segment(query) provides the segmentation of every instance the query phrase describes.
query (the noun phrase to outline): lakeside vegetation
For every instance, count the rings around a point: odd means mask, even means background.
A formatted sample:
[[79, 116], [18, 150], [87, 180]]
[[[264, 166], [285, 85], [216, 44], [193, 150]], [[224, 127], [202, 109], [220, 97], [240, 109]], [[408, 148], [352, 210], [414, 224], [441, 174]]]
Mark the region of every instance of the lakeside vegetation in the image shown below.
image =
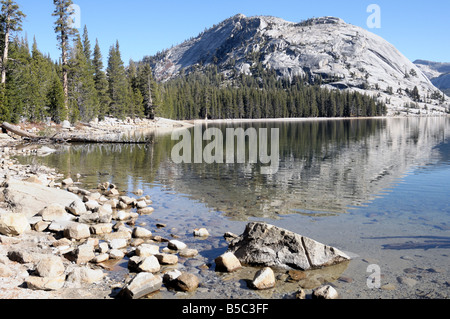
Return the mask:
[[87, 122], [107, 116], [119, 118], [153, 118], [157, 116], [180, 120], [245, 118], [256, 119], [287, 117], [357, 117], [386, 115], [386, 105], [369, 96], [360, 94], [321, 88], [321, 78], [307, 78], [279, 79], [274, 71], [265, 69], [259, 64], [255, 64], [252, 76], [237, 74], [231, 79], [225, 79], [213, 65], [204, 71], [195, 70], [163, 83], [155, 82], [149, 62], [144, 59], [138, 62], [130, 61], [127, 67], [122, 58], [118, 41], [109, 48], [107, 66], [103, 66], [103, 57], [97, 38], [93, 48], [86, 25], [81, 35], [71, 25], [71, 0], [54, 0], [55, 34], [62, 54], [58, 61], [52, 61], [51, 56], [41, 53], [35, 38], [30, 49], [28, 39], [20, 35], [22, 21], [26, 16], [13, 0], [1, 0], [0, 44], [2, 81], [0, 87], [0, 122], [6, 121], [16, 123], [22, 121], [43, 122], [49, 119], [57, 123], [68, 120], [74, 123], [78, 121]]

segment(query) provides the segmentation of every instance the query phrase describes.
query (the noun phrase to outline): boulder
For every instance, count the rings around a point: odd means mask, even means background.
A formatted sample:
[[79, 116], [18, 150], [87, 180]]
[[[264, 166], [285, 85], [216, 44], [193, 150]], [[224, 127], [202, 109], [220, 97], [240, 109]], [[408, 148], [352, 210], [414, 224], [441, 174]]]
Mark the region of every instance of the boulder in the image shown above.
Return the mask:
[[188, 247], [187, 246], [185, 243], [184, 243], [180, 241], [176, 240], [171, 240], [170, 242], [169, 240], [168, 247], [169, 249], [178, 250], [182, 250]]
[[45, 277], [29, 276], [25, 281], [27, 288], [35, 290], [54, 291], [55, 291], [60, 289], [64, 287], [66, 275], [61, 275], [63, 276], [55, 277]]
[[87, 244], [83, 244], [78, 247], [74, 252], [75, 262], [78, 264], [85, 264], [89, 262], [95, 258], [94, 247], [91, 245]]
[[276, 282], [275, 277], [273, 270], [269, 267], [266, 267], [261, 270], [260, 270], [256, 273], [252, 283], [253, 288], [257, 289], [258, 290], [262, 290], [269, 289], [274, 287]]
[[118, 249], [113, 249], [109, 251], [108, 256], [109, 254], [109, 259], [120, 260], [124, 258], [125, 257], [125, 253]]
[[64, 120], [61, 125], [61, 128], [64, 129], [69, 129], [71, 128], [71, 124], [68, 120]]
[[107, 224], [101, 224], [91, 225], [89, 228], [91, 233], [95, 235], [100, 235], [104, 234], [111, 233], [113, 229], [112, 230], [113, 225], [109, 223], [105, 223]]
[[63, 205], [56, 203], [47, 206], [38, 213], [39, 216], [41, 216], [43, 221], [51, 222], [56, 221], [70, 221], [76, 219], [72, 215], [66, 212], [66, 208]]
[[5, 188], [3, 192], [5, 201], [14, 213], [22, 213], [28, 218], [35, 216], [37, 213], [49, 205], [49, 199], [53, 203], [62, 205], [64, 208], [79, 199], [77, 195], [63, 190], [47, 187], [34, 183], [29, 183], [13, 179], [8, 179], [3, 186]]
[[189, 248], [186, 248], [178, 252], [179, 256], [185, 258], [192, 258], [198, 255], [198, 250]]
[[120, 195], [119, 200], [127, 205], [132, 205], [135, 201], [136, 200], [132, 198], [127, 196], [121, 196]]
[[0, 262], [0, 278], [5, 278], [13, 276], [14, 274], [13, 270], [8, 266]]
[[90, 234], [90, 229], [88, 225], [80, 223], [70, 223], [64, 230], [64, 235], [66, 238], [78, 240], [89, 238], [91, 233]]
[[85, 204], [80, 200], [75, 200], [77, 201], [73, 201], [69, 206], [66, 206], [66, 210], [72, 214], [76, 216], [79, 216], [87, 213], [87, 210]]
[[229, 252], [222, 255], [215, 259], [216, 266], [216, 270], [219, 271], [228, 272], [232, 272], [242, 268], [242, 266], [240, 262], [236, 256], [233, 253]]
[[145, 272], [154, 273], [158, 272], [161, 268], [160, 263], [159, 265], [158, 259], [154, 256], [150, 256], [148, 257], [144, 257], [141, 261], [138, 266], [138, 271]]
[[77, 267], [72, 270], [67, 277], [67, 282], [74, 284], [79, 287], [82, 284], [91, 284], [100, 282], [105, 276], [106, 275], [101, 269], [97, 269], [95, 270], [86, 266], [84, 267]]
[[132, 299], [139, 299], [160, 289], [162, 285], [162, 279], [160, 276], [154, 275], [150, 273], [143, 272], [136, 275], [128, 284], [123, 287], [118, 296], [121, 298]]
[[62, 185], [66, 186], [70, 186], [74, 184], [74, 180], [73, 182], [72, 178], [68, 178], [63, 180], [62, 181]]
[[206, 237], [210, 236], [210, 235], [207, 229], [205, 228], [201, 228], [199, 229], [195, 229], [193, 233], [194, 236], [199, 237]]
[[184, 272], [174, 280], [171, 282], [171, 286], [172, 286], [177, 290], [185, 292], [191, 292], [195, 291], [198, 287], [199, 285], [199, 281], [198, 277], [193, 274], [188, 273]]
[[135, 227], [133, 230], [133, 234], [132, 234], [134, 238], [151, 238], [152, 236], [152, 232], [149, 230], [142, 227]]
[[135, 251], [136, 255], [142, 257], [146, 257], [154, 255], [159, 254], [159, 246], [155, 245], [147, 244], [142, 244], [138, 246]]
[[88, 210], [94, 212], [98, 210], [100, 206], [100, 205], [96, 200], [92, 200], [92, 199], [84, 203], [85, 205], [86, 210]]
[[22, 214], [7, 213], [0, 215], [0, 234], [7, 236], [13, 237], [14, 236], [18, 236], [31, 229], [30, 225], [26, 216]]
[[126, 248], [128, 245], [128, 240], [123, 238], [117, 238], [108, 241], [109, 247], [112, 249], [117, 249]]
[[162, 265], [176, 265], [178, 262], [178, 258], [176, 255], [168, 254], [156, 254], [155, 256], [158, 260], [158, 262]]
[[143, 208], [139, 208], [137, 211], [138, 214], [143, 215], [149, 215], [153, 213], [154, 212], [154, 208], [152, 207], [147, 207]]
[[40, 260], [36, 266], [36, 274], [40, 277], [46, 277], [53, 278], [58, 277], [64, 275], [65, 269], [63, 262], [61, 258], [57, 256], [50, 256]]
[[256, 222], [248, 224], [245, 231], [241, 236], [230, 243], [228, 251], [234, 253], [241, 263], [253, 266], [277, 267], [283, 269], [312, 270], [341, 263], [350, 260], [349, 256], [334, 247], [327, 246], [311, 239], [278, 227], [264, 223]]
[[333, 287], [329, 285], [325, 285], [314, 290], [312, 296], [313, 299], [337, 299], [338, 297], [339, 296], [337, 291]]
[[168, 284], [182, 275], [181, 271], [177, 270], [179, 269], [173, 269], [175, 270], [171, 270], [165, 273], [164, 272], [163, 278], [163, 282], [167, 284]]

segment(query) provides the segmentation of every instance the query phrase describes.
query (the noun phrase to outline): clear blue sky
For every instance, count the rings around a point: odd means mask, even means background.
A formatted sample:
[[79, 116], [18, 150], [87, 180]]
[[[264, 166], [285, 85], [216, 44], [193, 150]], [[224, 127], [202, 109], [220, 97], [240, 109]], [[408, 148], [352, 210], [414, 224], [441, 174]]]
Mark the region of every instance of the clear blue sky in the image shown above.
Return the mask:
[[[279, 17], [289, 21], [297, 22], [311, 17], [330, 16], [340, 17], [349, 23], [368, 29], [394, 44], [409, 60], [424, 59], [441, 62], [450, 62], [450, 1], [446, 0], [411, 1], [397, 0], [343, 0], [339, 1], [333, 0], [229, 0], [225, 1], [183, 0], [157, 1], [153, 0], [73, 0], [81, 9], [81, 26], [87, 25], [92, 44], [98, 38], [105, 61], [111, 45], [119, 41], [124, 62], [128, 64], [129, 59], [137, 60], [180, 43], [227, 18], [239, 13], [249, 16], [260, 15], [270, 15]], [[27, 17], [24, 22], [22, 35], [26, 32], [30, 43], [35, 35], [40, 50], [51, 55], [53, 59], [59, 59], [59, 52], [56, 47], [56, 38], [53, 28], [55, 18], [51, 16], [54, 8], [52, 0], [16, 0]], [[366, 8], [371, 4], [377, 4], [381, 9], [381, 29], [369, 29], [366, 22], [369, 15]]]

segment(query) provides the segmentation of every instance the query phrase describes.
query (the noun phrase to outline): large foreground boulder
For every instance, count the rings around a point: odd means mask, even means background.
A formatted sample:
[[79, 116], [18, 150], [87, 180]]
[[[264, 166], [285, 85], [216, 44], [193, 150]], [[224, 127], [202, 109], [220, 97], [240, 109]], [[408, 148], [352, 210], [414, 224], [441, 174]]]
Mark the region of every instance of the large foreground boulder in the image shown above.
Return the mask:
[[21, 181], [11, 178], [2, 184], [3, 190], [4, 200], [8, 205], [11, 210], [15, 213], [19, 213], [23, 214], [28, 218], [32, 217], [49, 205], [49, 203], [58, 204], [62, 205], [63, 207], [68, 206], [75, 201], [79, 200], [78, 196], [72, 193], [62, 190], [43, 186], [38, 184]]
[[264, 223], [255, 222], [247, 225], [245, 232], [238, 238], [231, 242], [228, 251], [234, 253], [241, 263], [253, 266], [274, 267], [286, 269], [311, 270], [333, 265], [350, 260], [350, 257], [341, 251], [333, 247], [327, 246], [311, 239], [278, 227]]

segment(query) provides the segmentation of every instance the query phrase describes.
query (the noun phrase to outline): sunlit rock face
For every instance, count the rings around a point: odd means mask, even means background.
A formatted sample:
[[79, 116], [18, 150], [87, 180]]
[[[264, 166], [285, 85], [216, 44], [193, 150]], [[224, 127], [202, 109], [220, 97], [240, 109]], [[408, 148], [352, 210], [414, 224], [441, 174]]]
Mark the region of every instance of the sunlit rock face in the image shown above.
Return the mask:
[[387, 102], [390, 114], [405, 111], [405, 104], [413, 102], [405, 90], [412, 90], [417, 85], [422, 102], [407, 112], [412, 113], [442, 113], [448, 105], [436, 99], [431, 99], [431, 95], [438, 90], [415, 64], [410, 61], [391, 44], [380, 37], [362, 28], [349, 24], [338, 18], [330, 17], [315, 18], [299, 23], [289, 22], [279, 18], [267, 16], [246, 17], [239, 14], [216, 25], [198, 36], [148, 59], [157, 79], [164, 81], [178, 75], [181, 70], [188, 71], [203, 68], [213, 64], [227, 76], [237, 73], [251, 74], [259, 63], [265, 68], [274, 69], [280, 77], [307, 76], [320, 76], [323, 80], [323, 85], [329, 88], [348, 89], [376, 96], [383, 102]]

